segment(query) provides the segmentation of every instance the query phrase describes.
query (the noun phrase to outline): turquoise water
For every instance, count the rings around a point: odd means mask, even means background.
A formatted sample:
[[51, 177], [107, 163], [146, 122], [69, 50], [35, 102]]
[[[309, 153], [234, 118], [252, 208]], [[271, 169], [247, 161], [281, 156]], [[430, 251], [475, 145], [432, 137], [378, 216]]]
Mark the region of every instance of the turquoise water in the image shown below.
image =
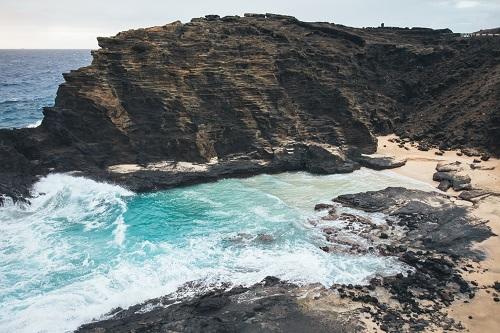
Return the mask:
[[0, 210], [0, 332], [61, 332], [70, 331], [118, 306], [126, 307], [144, 300], [173, 292], [188, 281], [198, 280], [200, 286], [208, 287], [225, 282], [235, 284], [252, 285], [270, 274], [299, 284], [318, 283], [328, 286], [334, 283], [363, 283], [376, 274], [395, 274], [404, 268], [392, 258], [325, 253], [318, 248], [325, 243], [321, 233], [307, 221], [319, 217], [313, 210], [315, 203], [328, 201], [336, 195], [401, 185], [429, 190], [430, 186], [387, 172], [376, 172], [363, 169], [348, 175], [314, 176], [304, 173], [289, 173], [257, 176], [246, 179], [227, 179], [218, 182], [146, 194], [137, 195], [121, 187], [66, 175], [50, 175], [35, 185], [34, 192], [39, 193], [30, 206], [21, 207], [8, 204]]

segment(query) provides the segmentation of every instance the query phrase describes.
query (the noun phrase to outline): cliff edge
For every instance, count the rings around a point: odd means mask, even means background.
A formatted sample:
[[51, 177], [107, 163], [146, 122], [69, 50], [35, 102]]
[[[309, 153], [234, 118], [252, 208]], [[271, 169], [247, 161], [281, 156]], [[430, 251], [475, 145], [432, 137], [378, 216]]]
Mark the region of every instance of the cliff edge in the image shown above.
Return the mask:
[[348, 172], [358, 168], [357, 157], [362, 153], [373, 153], [376, 149], [376, 134], [396, 133], [401, 136], [446, 148], [473, 147], [496, 155], [500, 155], [500, 38], [490, 37], [464, 39], [447, 30], [387, 28], [357, 29], [329, 23], [307, 23], [288, 16], [250, 14], [243, 17], [209, 15], [186, 23], [176, 22], [162, 26], [122, 32], [113, 37], [97, 39], [101, 48], [93, 52], [92, 65], [64, 74], [65, 82], [59, 88], [54, 107], [45, 108], [43, 124], [36, 129], [0, 130], [0, 193], [19, 200], [27, 195], [29, 187], [38, 176], [53, 172], [79, 171], [86, 175], [117, 182], [138, 191], [156, 189], [231, 175], [298, 170], [322, 173]]

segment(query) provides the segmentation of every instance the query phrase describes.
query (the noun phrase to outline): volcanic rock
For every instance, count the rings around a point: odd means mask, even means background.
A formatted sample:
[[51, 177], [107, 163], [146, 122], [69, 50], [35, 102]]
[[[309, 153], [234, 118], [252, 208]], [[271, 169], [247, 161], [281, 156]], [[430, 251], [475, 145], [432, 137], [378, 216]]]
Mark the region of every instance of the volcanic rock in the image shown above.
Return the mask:
[[355, 160], [363, 166], [369, 168], [377, 170], [389, 169], [394, 168], [400, 167], [406, 164], [407, 159], [403, 158], [396, 158], [392, 156], [372, 155], [367, 155], [363, 154]]
[[315, 211], [325, 210], [329, 210], [334, 208], [334, 205], [330, 204], [322, 203], [318, 203], [320, 204], [316, 204], [314, 208]]
[[491, 194], [491, 192], [484, 190], [476, 189], [478, 190], [469, 190], [461, 192], [458, 197], [463, 200], [466, 200], [471, 201], [476, 198], [485, 196]]
[[467, 175], [463, 173], [451, 171], [447, 172], [439, 172], [439, 171], [433, 174], [433, 180], [436, 181], [445, 181], [443, 180], [449, 181], [452, 185], [453, 189], [456, 191], [464, 190], [468, 190], [472, 189], [471, 183], [471, 178]]
[[448, 180], [444, 179], [446, 180], [441, 180], [437, 188], [442, 191], [445, 192], [450, 188], [452, 187], [452, 183]]
[[439, 161], [436, 167], [436, 171], [441, 172], [447, 172], [456, 171], [460, 171], [461, 169], [460, 164], [461, 166], [461, 162], [458, 161], [450, 163], [449, 162], [441, 161], [440, 163]]
[[[372, 154], [377, 149], [375, 135], [395, 132], [409, 142], [419, 139], [436, 146], [444, 142], [452, 148], [476, 148], [496, 155], [500, 154], [500, 118], [498, 111], [500, 77], [493, 75], [500, 46], [500, 39], [481, 38], [465, 40], [445, 29], [358, 29], [335, 24], [302, 22], [292, 17], [273, 14], [222, 18], [212, 14], [187, 23], [175, 22], [162, 26], [122, 32], [113, 37], [98, 38], [100, 49], [93, 51], [92, 65], [64, 74], [65, 82], [59, 87], [54, 106], [45, 108], [42, 124], [36, 128], [0, 131], [0, 193], [19, 199], [29, 194], [29, 186], [42, 174], [79, 170], [86, 176], [125, 185], [136, 191], [144, 191], [238, 175], [295, 170], [307, 170], [318, 173], [349, 172], [359, 167], [354, 160], [362, 154]], [[180, 163], [196, 164], [197, 168], [155, 168], [157, 164]]]

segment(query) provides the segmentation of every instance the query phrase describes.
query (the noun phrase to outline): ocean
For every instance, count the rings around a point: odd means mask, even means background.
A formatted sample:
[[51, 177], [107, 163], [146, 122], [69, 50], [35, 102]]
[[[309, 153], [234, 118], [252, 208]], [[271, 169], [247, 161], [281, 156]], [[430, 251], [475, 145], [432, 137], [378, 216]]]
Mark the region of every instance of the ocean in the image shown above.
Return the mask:
[[62, 73], [91, 64], [90, 50], [0, 50], [0, 128], [12, 128], [33, 127], [38, 125], [43, 117], [42, 112], [43, 107], [53, 105], [58, 85], [63, 82]]
[[[225, 179], [215, 182], [144, 194], [134, 193], [123, 187], [65, 174], [51, 174], [39, 180], [34, 186], [31, 205], [22, 205], [7, 201], [4, 207], [0, 207], [0, 332], [69, 332], [117, 307], [124, 308], [152, 298], [175, 292], [180, 287], [191, 281], [197, 281], [199, 288], [208, 288], [226, 283], [248, 286], [259, 282], [267, 276], [274, 276], [299, 284], [317, 283], [327, 286], [337, 283], [367, 283], [371, 277], [406, 272], [407, 267], [390, 257], [371, 254], [359, 255], [326, 253], [319, 248], [326, 243], [320, 228], [309, 222], [319, 220], [323, 212], [314, 212], [315, 203], [328, 202], [337, 195], [395, 186], [431, 190], [430, 186], [388, 171], [378, 172], [363, 168], [351, 174], [320, 176], [299, 172], [256, 176], [244, 179]], [[89, 51], [0, 51], [0, 122], [3, 128], [33, 126], [42, 119], [40, 107], [52, 104], [62, 72], [90, 63]], [[385, 223], [385, 216], [371, 213], [374, 223]], [[324, 226], [338, 226], [336, 221], [324, 221]], [[355, 231], [345, 236], [356, 237]]]

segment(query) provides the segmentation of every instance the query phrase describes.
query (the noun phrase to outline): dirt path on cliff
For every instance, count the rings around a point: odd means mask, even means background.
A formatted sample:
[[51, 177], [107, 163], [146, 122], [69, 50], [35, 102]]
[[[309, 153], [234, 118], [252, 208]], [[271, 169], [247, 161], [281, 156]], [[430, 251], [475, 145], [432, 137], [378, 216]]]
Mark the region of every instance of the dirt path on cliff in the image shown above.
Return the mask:
[[[492, 288], [493, 284], [500, 279], [500, 236], [494, 236], [475, 246], [486, 254], [486, 259], [479, 263], [470, 263], [474, 267], [462, 275], [472, 283], [477, 283], [480, 289], [471, 300], [456, 300], [448, 310], [449, 316], [462, 323], [466, 330], [470, 332], [498, 332], [500, 328], [500, 303], [494, 300], [500, 292]], [[438, 182], [431, 180], [438, 162], [443, 161], [451, 162], [460, 161], [464, 166], [465, 172], [470, 176], [473, 187], [490, 191], [499, 194], [500, 190], [500, 160], [491, 158], [487, 161], [482, 161], [478, 164], [486, 168], [495, 168], [491, 170], [470, 169], [470, 165], [476, 157], [458, 156], [456, 151], [445, 151], [443, 155], [436, 155], [437, 149], [432, 149], [428, 151], [421, 151], [410, 143], [405, 143], [403, 148], [396, 142], [391, 142], [395, 135], [379, 137], [377, 154], [388, 155], [408, 159], [406, 165], [392, 170], [396, 173], [438, 186]], [[473, 214], [481, 219], [488, 220], [487, 224], [496, 235], [500, 235], [500, 195], [492, 195], [472, 203], [457, 199], [456, 204], [473, 206]], [[451, 189], [446, 193], [455, 196], [459, 194]]]

